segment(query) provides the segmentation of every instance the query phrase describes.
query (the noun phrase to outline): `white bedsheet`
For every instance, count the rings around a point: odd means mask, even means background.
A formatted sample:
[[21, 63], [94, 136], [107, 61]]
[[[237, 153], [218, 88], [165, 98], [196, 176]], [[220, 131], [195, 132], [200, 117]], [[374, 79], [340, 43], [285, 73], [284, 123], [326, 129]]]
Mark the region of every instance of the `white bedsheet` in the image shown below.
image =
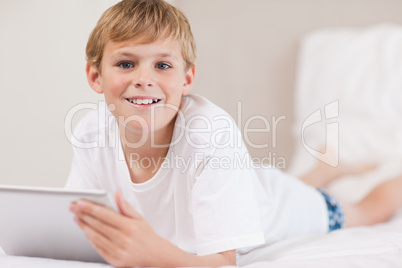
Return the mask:
[[[264, 257], [258, 255], [262, 252], [257, 252], [249, 256], [257, 261], [243, 267], [251, 268], [270, 267], [274, 268], [287, 267], [305, 268], [318, 267], [362, 267], [366, 268], [375, 267], [402, 267], [402, 214], [386, 223], [370, 227], [364, 227], [352, 228], [340, 230], [324, 235], [297, 238], [285, 240], [272, 245], [269, 252], [264, 251]], [[0, 267], [9, 268], [29, 267], [34, 268], [51, 268], [55, 267], [76, 268], [80, 267], [87, 268], [102, 268], [111, 266], [103, 264], [35, 258], [8, 256], [2, 256], [0, 259]], [[260, 260], [265, 258], [265, 262]]]

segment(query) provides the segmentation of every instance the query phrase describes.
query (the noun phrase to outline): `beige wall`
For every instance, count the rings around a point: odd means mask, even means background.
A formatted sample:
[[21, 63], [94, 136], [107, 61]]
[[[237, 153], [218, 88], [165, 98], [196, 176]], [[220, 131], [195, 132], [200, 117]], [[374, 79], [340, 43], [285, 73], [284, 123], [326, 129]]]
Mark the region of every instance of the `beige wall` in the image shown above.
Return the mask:
[[[277, 125], [277, 144], [273, 144], [275, 140], [270, 132], [249, 135], [253, 144], [263, 144], [268, 142], [269, 146], [263, 149], [249, 148], [252, 154], [260, 158], [269, 157], [270, 152], [276, 152], [276, 157], [271, 153], [272, 162], [281, 163], [283, 158], [288, 166], [291, 160], [293, 141], [291, 134], [291, 128], [293, 121], [293, 93], [295, 81], [298, 48], [301, 37], [306, 33], [312, 30], [325, 27], [363, 27], [382, 22], [394, 22], [402, 24], [402, 1], [395, 0], [238, 0], [177, 0], [177, 5], [188, 15], [198, 45], [197, 78], [194, 92], [204, 95], [227, 110], [232, 116], [237, 117], [237, 102], [241, 100], [243, 111], [243, 127], [246, 120], [254, 115], [262, 115], [267, 118], [272, 127], [274, 123], [272, 117], [286, 116], [286, 120], [280, 121]], [[262, 121], [255, 120], [254, 125], [262, 126]]]
[[0, 109], [0, 122], [2, 123], [0, 135], [0, 184], [63, 186], [69, 172], [72, 155], [72, 149], [64, 134], [64, 118], [71, 107], [82, 102], [96, 102], [101, 98], [91, 91], [87, 84], [84, 70], [85, 66], [85, 51], [86, 41], [100, 14], [114, 1], [88, 0], [71, 0], [67, 1], [53, 0], [1, 0], [0, 5], [0, 89], [2, 94]]
[[[283, 158], [288, 165], [292, 151], [292, 141], [290, 130], [293, 119], [293, 91], [296, 68], [298, 43], [303, 34], [313, 29], [336, 26], [356, 26], [361, 27], [384, 21], [402, 23], [402, 1], [379, 0], [179, 0], [171, 0], [188, 15], [198, 44], [197, 78], [194, 93], [202, 94], [224, 108], [236, 118], [238, 101], [242, 101], [242, 123], [257, 113], [267, 118], [272, 127], [272, 116], [286, 116], [286, 120], [280, 121], [278, 125], [277, 143], [274, 149], [272, 135], [268, 133], [250, 135], [251, 142], [258, 144], [269, 143], [268, 149], [250, 149], [253, 155], [261, 157], [268, 156], [270, 151], [277, 152], [276, 159]], [[0, 110], [1, 129], [0, 136], [0, 184], [62, 186], [69, 172], [72, 154], [71, 146], [64, 134], [64, 118], [71, 107], [82, 102], [97, 102], [100, 98], [87, 85], [84, 73], [85, 56], [84, 52], [86, 40], [102, 11], [116, 1], [110, 0], [56, 0], [1, 0], [0, 5], [0, 88], [2, 95]], [[261, 121], [253, 121], [250, 127], [261, 127]]]

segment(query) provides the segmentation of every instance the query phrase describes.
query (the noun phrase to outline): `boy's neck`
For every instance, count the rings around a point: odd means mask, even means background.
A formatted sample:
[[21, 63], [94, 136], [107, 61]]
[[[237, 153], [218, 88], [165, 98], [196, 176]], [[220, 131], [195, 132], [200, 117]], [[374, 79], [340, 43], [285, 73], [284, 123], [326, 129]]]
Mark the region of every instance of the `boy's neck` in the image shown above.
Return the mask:
[[[119, 125], [120, 133], [120, 138], [127, 165], [130, 172], [130, 176], [133, 183], [142, 183], [152, 178], [160, 168], [169, 150], [170, 144], [172, 138], [174, 126], [174, 119], [172, 122], [162, 129], [148, 134], [144, 143], [141, 142], [141, 146], [132, 146], [133, 144], [138, 143], [142, 139], [144, 139], [143, 134], [134, 133], [127, 130], [123, 126]], [[124, 137], [122, 134], [124, 130], [125, 132]], [[146, 165], [141, 165], [141, 163], [146, 163]]]

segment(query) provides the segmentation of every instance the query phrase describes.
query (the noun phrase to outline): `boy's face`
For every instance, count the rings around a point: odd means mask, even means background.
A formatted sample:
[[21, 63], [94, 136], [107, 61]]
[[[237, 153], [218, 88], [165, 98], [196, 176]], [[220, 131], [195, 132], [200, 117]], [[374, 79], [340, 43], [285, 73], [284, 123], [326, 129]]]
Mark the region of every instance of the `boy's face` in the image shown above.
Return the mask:
[[178, 42], [170, 39], [164, 39], [148, 44], [140, 44], [133, 42], [116, 43], [109, 41], [105, 47], [102, 62], [101, 73], [93, 66], [87, 65], [87, 76], [90, 86], [98, 93], [104, 93], [107, 104], [112, 112], [125, 127], [129, 131], [141, 133], [160, 130], [173, 125], [177, 110], [181, 102], [181, 97], [187, 94], [191, 89], [194, 78], [195, 67], [185, 70], [185, 65]]

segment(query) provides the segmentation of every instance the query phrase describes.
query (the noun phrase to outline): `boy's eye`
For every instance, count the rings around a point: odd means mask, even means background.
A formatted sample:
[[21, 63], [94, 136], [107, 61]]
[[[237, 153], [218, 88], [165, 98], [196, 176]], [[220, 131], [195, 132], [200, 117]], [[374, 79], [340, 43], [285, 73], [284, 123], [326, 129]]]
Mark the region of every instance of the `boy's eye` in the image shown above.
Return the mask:
[[133, 64], [129, 62], [122, 62], [118, 64], [119, 67], [125, 69], [133, 68]]
[[171, 68], [171, 66], [169, 64], [165, 63], [158, 63], [156, 66], [157, 68], [163, 70]]

